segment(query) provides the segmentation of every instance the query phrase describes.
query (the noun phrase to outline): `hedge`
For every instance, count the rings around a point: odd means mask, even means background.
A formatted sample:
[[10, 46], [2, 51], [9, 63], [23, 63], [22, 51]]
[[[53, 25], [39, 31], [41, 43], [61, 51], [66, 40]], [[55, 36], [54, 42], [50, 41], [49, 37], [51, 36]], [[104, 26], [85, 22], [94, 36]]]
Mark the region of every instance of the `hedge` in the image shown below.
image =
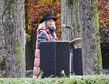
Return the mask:
[[45, 79], [37, 78], [0, 78], [0, 84], [109, 84], [109, 76], [72, 76], [68, 78], [64, 77], [66, 78], [43, 78]]

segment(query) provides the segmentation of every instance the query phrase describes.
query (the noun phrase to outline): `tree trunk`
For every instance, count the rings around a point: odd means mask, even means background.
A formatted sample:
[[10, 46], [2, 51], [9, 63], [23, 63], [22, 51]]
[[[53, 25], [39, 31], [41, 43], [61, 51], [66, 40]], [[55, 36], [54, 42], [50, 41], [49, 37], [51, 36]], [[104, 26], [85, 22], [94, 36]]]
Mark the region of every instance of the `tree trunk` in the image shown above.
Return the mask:
[[[29, 36], [30, 34], [30, 40], [27, 40], [26, 43], [26, 48], [25, 52], [26, 60], [26, 70], [33, 70], [34, 62], [34, 55], [35, 51], [36, 37], [36, 31], [32, 29], [33, 30], [28, 30], [34, 27], [33, 26], [32, 23], [30, 26], [29, 21], [30, 23], [29, 19], [30, 21], [30, 15], [31, 17], [30, 12], [30, 8], [32, 8], [30, 5], [30, 3], [33, 3], [37, 1], [30, 2], [32, 1], [26, 0], [25, 1], [25, 14], [26, 22], [25, 20], [26, 24], [26, 32]], [[31, 31], [31, 34], [28, 32]]]
[[[80, 37], [80, 32], [78, 31], [77, 30], [80, 30], [79, 13], [79, 4], [77, 0], [61, 0], [61, 22], [62, 26], [63, 24], [67, 25], [76, 29], [78, 29], [76, 30], [69, 29], [68, 29], [62, 27], [62, 40], [66, 41], [70, 41], [75, 38]], [[74, 58], [73, 55], [74, 57], [73, 53], [73, 49], [71, 46], [70, 53], [70, 65], [71, 63], [70, 67], [70, 71], [72, 74], [72, 72], [76, 74], [75, 70], [74, 72], [73, 59]], [[81, 47], [81, 43], [78, 45], [76, 46]], [[72, 1], [71, 2], [71, 3], [68, 2]]]
[[0, 74], [1, 77], [25, 77], [25, 43], [24, 26], [24, 0], [0, 0], [0, 25], [1, 23], [0, 28], [0, 32], [1, 30], [0, 37], [1, 38], [0, 41], [0, 69], [1, 73]]
[[26, 53], [25, 52], [26, 60], [26, 70], [33, 70], [34, 64], [34, 56], [35, 54], [34, 55], [35, 51], [36, 46], [35, 48], [36, 44], [36, 31], [32, 30], [31, 36], [31, 40], [30, 40], [26, 42], [26, 51], [25, 49]]
[[102, 69], [102, 61], [101, 57], [100, 42], [99, 26], [98, 19], [97, 5], [97, 1], [95, 0], [79, 0], [80, 7], [79, 11], [80, 9], [80, 19], [81, 23], [80, 21], [81, 25], [80, 25], [82, 40], [82, 48], [83, 64], [83, 74], [86, 75], [100, 74]]
[[[61, 22], [62, 25], [65, 24], [74, 28], [78, 29], [79, 30], [80, 29], [79, 18], [79, 12], [78, 8], [79, 6], [78, 1], [73, 0], [75, 1], [73, 2], [72, 0], [72, 3], [68, 3], [68, 0], [61, 0], [61, 19], [62, 17]], [[66, 40], [69, 41], [77, 37], [80, 37], [80, 32], [76, 31], [78, 30], [66, 29], [62, 27], [62, 40]]]
[[4, 31], [2, 23], [2, 17], [3, 9], [3, 5], [4, 1], [2, 0], [0, 0], [0, 78], [2, 76], [4, 67], [5, 67], [4, 64], [4, 60], [5, 62], [4, 57], [4, 51], [3, 47], [4, 35], [3, 37]]

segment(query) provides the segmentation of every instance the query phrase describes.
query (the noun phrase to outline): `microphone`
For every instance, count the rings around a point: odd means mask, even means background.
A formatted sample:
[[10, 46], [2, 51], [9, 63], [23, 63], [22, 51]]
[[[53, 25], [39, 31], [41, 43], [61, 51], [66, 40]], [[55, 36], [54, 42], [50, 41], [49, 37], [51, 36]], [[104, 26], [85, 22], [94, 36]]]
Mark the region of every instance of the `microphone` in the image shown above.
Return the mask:
[[62, 27], [65, 28], [76, 30], [80, 32], [80, 30], [74, 28], [66, 25], [64, 24], [62, 24]]
[[62, 24], [62, 27], [70, 29], [75, 29], [71, 27], [64, 24]]

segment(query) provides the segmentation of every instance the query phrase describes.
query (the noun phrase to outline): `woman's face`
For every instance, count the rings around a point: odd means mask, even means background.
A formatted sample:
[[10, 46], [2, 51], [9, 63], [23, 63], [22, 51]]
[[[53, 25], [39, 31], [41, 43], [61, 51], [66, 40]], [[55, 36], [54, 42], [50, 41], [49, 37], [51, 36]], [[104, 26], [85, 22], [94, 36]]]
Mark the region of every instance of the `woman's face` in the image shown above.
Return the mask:
[[54, 23], [55, 23], [53, 19], [47, 19], [46, 22], [46, 26], [53, 27], [54, 27]]

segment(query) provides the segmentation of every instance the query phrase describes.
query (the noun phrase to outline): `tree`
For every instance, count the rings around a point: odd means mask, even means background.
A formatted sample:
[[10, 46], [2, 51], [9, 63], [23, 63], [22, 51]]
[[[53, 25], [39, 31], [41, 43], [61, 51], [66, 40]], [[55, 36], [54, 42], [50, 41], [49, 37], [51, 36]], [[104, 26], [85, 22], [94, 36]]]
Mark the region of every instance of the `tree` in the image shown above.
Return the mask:
[[82, 51], [83, 67], [83, 74], [85, 75], [100, 74], [102, 69], [101, 51], [100, 48], [100, 40], [99, 36], [100, 38], [99, 29], [98, 16], [97, 5], [97, 1], [95, 0], [61, 0], [62, 6], [61, 8], [62, 12], [61, 11], [62, 17], [62, 24], [65, 24], [69, 26], [73, 26], [73, 27], [81, 30], [81, 33], [77, 33], [77, 32], [66, 29], [62, 29], [62, 39], [64, 40], [68, 40], [68, 41], [72, 39], [81, 35], [82, 41]]
[[[79, 4], [77, 0], [61, 0], [61, 18], [62, 16], [61, 23], [62, 25], [65, 24], [74, 28], [80, 30], [80, 26], [79, 15]], [[62, 28], [62, 33], [61, 37], [62, 35], [62, 40], [68, 40], [69, 41], [77, 37], [80, 37], [80, 32], [76, 31], [78, 30], [63, 29]]]
[[[62, 27], [62, 36], [61, 34], [62, 40], [66, 41], [70, 41], [75, 38], [80, 37], [80, 31], [76, 31], [79, 30], [80, 30], [80, 26], [79, 13], [79, 4], [77, 0], [61, 0], [61, 25], [65, 24], [66, 25], [67, 25], [76, 29], [77, 30], [67, 29]], [[71, 70], [74, 68], [72, 63], [74, 62], [71, 63], [72, 67], [71, 65]], [[71, 54], [73, 53], [72, 47], [70, 50]], [[80, 45], [77, 46], [80, 47], [81, 47], [81, 43]], [[72, 58], [72, 55], [70, 55], [70, 58]]]
[[80, 14], [80, 25], [82, 40], [82, 48], [83, 64], [83, 73], [86, 75], [100, 74], [102, 69], [102, 60], [101, 56], [100, 43], [99, 25], [98, 20], [98, 13], [97, 0], [79, 0], [80, 8], [79, 6]]
[[25, 43], [24, 26], [24, 0], [0, 0], [0, 77], [25, 77]]

